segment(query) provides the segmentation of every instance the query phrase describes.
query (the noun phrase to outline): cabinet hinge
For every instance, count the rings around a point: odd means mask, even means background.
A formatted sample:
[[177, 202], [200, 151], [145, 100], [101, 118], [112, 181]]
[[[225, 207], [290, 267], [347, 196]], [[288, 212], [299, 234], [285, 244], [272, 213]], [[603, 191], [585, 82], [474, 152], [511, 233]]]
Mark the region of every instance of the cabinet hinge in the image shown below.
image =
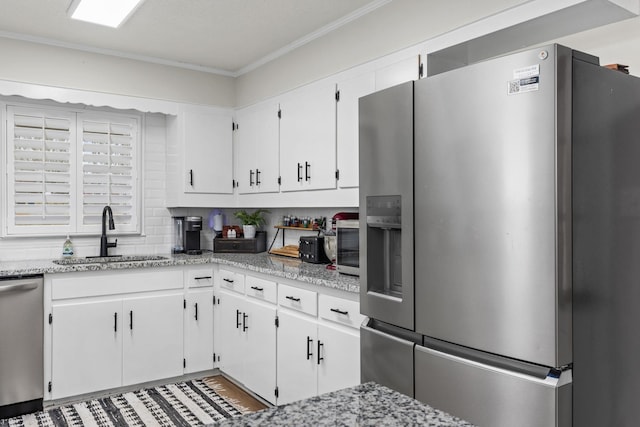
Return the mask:
[[183, 361], [183, 368], [186, 368], [186, 358], [184, 358]]
[[281, 185], [281, 177], [280, 175], [277, 179], [278, 186], [279, 185]]
[[52, 390], [52, 383], [50, 380], [48, 383], [48, 392], [51, 392]]
[[50, 312], [48, 319], [48, 323], [51, 324], [52, 324], [53, 318], [52, 312], [51, 314]]
[[277, 386], [274, 391], [275, 397], [278, 398], [279, 396], [279, 390]]
[[279, 327], [279, 319], [276, 315], [275, 320], [275, 326], [278, 327]]
[[278, 117], [280, 120], [282, 116], [281, 112], [281, 109], [279, 109], [277, 115], [278, 113]]
[[335, 98], [336, 102], [339, 102], [340, 98], [340, 91], [338, 90], [336, 90], [335, 94]]
[[338, 180], [339, 180], [339, 174], [340, 176], [339, 169], [336, 169], [335, 174], [335, 179]]

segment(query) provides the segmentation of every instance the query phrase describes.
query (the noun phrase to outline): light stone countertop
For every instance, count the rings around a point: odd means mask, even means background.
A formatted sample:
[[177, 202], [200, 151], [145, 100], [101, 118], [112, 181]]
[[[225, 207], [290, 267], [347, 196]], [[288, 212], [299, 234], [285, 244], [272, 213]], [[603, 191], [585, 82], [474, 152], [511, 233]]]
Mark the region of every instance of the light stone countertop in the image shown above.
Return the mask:
[[126, 269], [209, 264], [214, 263], [261, 273], [272, 276], [294, 280], [353, 293], [359, 293], [359, 277], [340, 274], [333, 270], [326, 269], [326, 265], [305, 263], [300, 260], [262, 253], [258, 254], [219, 254], [211, 252], [205, 252], [201, 255], [171, 254], [161, 254], [167, 259], [127, 262], [118, 262], [64, 265], [55, 264], [51, 259], [0, 262], [0, 277], [77, 272], [116, 270]]
[[444, 427], [474, 427], [470, 423], [397, 392], [376, 383], [371, 382], [277, 407], [273, 407], [239, 417], [225, 420], [213, 425], [222, 427], [235, 426], [342, 426], [346, 427], [357, 426], [421, 426]]

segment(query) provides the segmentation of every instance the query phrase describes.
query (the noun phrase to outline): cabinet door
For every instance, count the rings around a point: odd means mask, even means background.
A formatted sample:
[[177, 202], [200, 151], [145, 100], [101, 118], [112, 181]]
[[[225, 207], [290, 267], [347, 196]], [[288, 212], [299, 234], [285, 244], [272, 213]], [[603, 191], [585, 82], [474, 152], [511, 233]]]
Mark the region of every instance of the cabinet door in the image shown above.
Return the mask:
[[334, 83], [318, 82], [304, 87], [291, 92], [282, 97], [280, 104], [281, 111], [280, 130], [280, 173], [282, 178], [281, 191], [289, 191], [324, 189], [332, 189], [336, 187], [335, 173], [336, 169], [336, 112], [335, 87]]
[[317, 362], [316, 358], [317, 352], [317, 324], [315, 320], [299, 315], [280, 310], [278, 315], [279, 319], [279, 326], [277, 330], [278, 349], [277, 366], [277, 380], [279, 395], [277, 400], [278, 406], [317, 395]]
[[124, 326], [123, 339], [123, 384], [126, 385], [183, 375], [183, 294], [166, 295], [123, 299]]
[[233, 160], [232, 153], [232, 119], [231, 112], [221, 112], [204, 109], [202, 110], [189, 110], [183, 111], [183, 147], [185, 180], [184, 193], [232, 193]]
[[377, 91], [403, 83], [419, 79], [419, 55], [415, 55], [380, 69], [375, 72], [375, 90]]
[[375, 91], [375, 74], [370, 72], [342, 82], [338, 84], [339, 98], [337, 105], [337, 161], [339, 173], [338, 185], [342, 188], [358, 187], [359, 178], [359, 122], [358, 111], [359, 98]]
[[186, 300], [185, 319], [186, 330], [185, 345], [185, 372], [189, 373], [213, 369], [213, 288], [189, 289]]
[[244, 371], [242, 381], [247, 388], [271, 403], [275, 405], [276, 369], [276, 328], [275, 324], [276, 310], [274, 305], [266, 304], [248, 299], [245, 303], [243, 322], [243, 329], [245, 329], [247, 347], [244, 356]]
[[52, 310], [53, 319], [52, 328], [52, 399], [55, 399], [118, 387], [122, 385], [122, 303], [120, 299], [96, 302], [87, 302], [64, 305], [53, 305]]
[[347, 328], [339, 328], [327, 325], [321, 324], [318, 327], [318, 340], [320, 344], [320, 363], [318, 366], [318, 394], [322, 394], [328, 392], [350, 387], [360, 383], [360, 343], [358, 331]]
[[248, 107], [238, 111], [237, 116], [238, 128], [236, 133], [238, 152], [238, 169], [236, 176], [239, 194], [278, 192], [279, 188], [278, 180], [279, 174], [279, 132], [278, 103], [272, 100]]
[[218, 314], [215, 320], [215, 330], [216, 354], [218, 358], [218, 367], [226, 374], [239, 381], [242, 377], [243, 371], [243, 358], [245, 357], [244, 344], [244, 335], [242, 331], [242, 315], [244, 307], [242, 296], [225, 290], [220, 290], [217, 299], [216, 309]]

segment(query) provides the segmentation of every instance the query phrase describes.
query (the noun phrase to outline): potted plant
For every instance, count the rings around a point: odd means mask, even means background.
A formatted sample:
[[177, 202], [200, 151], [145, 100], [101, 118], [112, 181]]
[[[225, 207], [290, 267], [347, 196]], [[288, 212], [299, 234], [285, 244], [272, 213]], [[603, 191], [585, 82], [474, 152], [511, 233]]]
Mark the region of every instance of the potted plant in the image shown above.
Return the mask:
[[247, 211], [243, 210], [236, 211], [233, 215], [241, 221], [243, 228], [243, 233], [245, 238], [255, 238], [257, 228], [265, 223], [264, 213], [268, 213], [271, 211], [264, 209], [258, 209], [252, 213], [248, 213]]

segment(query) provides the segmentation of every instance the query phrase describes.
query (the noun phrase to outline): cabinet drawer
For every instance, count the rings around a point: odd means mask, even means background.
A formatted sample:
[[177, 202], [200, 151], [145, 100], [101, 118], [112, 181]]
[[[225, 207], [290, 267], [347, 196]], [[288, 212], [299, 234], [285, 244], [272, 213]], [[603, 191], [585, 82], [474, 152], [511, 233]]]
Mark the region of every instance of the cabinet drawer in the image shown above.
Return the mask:
[[245, 276], [245, 283], [246, 295], [254, 298], [275, 304], [277, 303], [277, 286], [275, 282], [250, 276]]
[[317, 317], [317, 296], [316, 292], [306, 290], [286, 285], [279, 284], [278, 297], [278, 303], [281, 307], [285, 307], [306, 313]]
[[222, 289], [226, 289], [234, 291], [243, 294], [245, 289], [245, 279], [243, 274], [233, 272], [228, 270], [220, 269], [220, 286]]
[[154, 270], [141, 268], [122, 271], [115, 270], [97, 273], [93, 272], [87, 273], [72, 273], [65, 275], [55, 275], [51, 282], [52, 300], [86, 297], [166, 290], [183, 288], [183, 274], [181, 270], [170, 269]]
[[359, 302], [347, 300], [341, 298], [325, 295], [319, 295], [319, 316], [323, 319], [358, 329], [366, 316], [361, 315], [359, 309]]
[[213, 270], [210, 266], [205, 268], [191, 268], [185, 271], [187, 287], [191, 288], [198, 287], [205, 287], [213, 285]]

